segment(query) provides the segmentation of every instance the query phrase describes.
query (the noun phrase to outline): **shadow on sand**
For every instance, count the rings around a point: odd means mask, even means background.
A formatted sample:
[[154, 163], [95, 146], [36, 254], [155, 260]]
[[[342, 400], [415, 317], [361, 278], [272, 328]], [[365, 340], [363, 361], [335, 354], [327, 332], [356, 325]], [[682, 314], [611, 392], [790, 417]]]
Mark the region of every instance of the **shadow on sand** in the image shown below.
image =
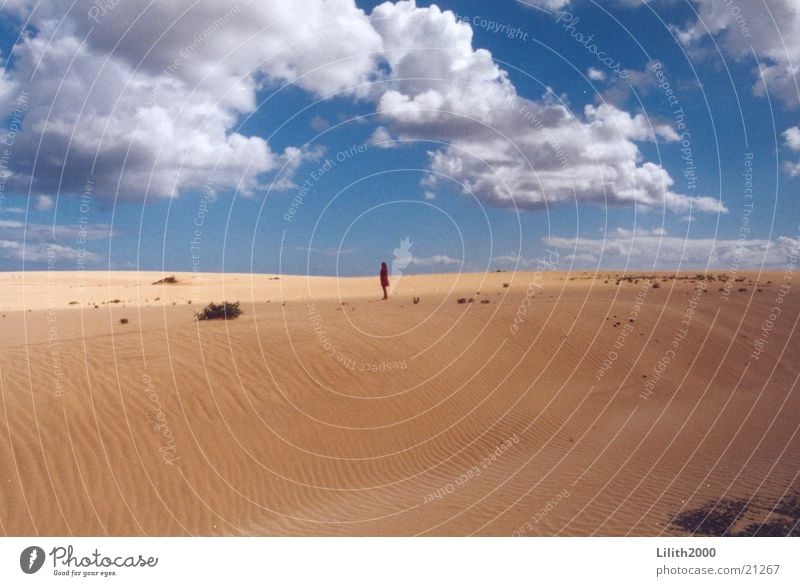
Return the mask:
[[795, 493], [786, 496], [776, 503], [756, 499], [746, 500], [736, 500], [726, 499], [710, 502], [701, 507], [681, 513], [671, 519], [670, 526], [683, 532], [695, 535], [710, 536], [755, 537], [775, 537], [800, 536], [800, 493]]

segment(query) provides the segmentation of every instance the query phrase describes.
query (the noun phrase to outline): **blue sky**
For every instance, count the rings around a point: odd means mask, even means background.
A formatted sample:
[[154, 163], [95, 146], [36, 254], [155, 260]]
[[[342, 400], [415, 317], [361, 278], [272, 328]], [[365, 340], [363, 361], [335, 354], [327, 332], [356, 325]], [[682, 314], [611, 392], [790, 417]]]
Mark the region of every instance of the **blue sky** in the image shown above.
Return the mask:
[[7, 2], [0, 24], [0, 47], [5, 66], [0, 82], [6, 147], [0, 215], [0, 270], [91, 268], [374, 275], [406, 236], [411, 240], [409, 273], [535, 268], [553, 249], [559, 252], [559, 268], [782, 268], [798, 248], [800, 132], [797, 82], [793, 72], [800, 60], [800, 9], [789, 0], [773, 0], [763, 5], [670, 0], [595, 2], [579, 0], [408, 2], [394, 3], [311, 0], [257, 4], [219, 3], [200, 8], [176, 2], [156, 10], [138, 2], [121, 3], [104, 14], [83, 1], [68, 11], [59, 2]]

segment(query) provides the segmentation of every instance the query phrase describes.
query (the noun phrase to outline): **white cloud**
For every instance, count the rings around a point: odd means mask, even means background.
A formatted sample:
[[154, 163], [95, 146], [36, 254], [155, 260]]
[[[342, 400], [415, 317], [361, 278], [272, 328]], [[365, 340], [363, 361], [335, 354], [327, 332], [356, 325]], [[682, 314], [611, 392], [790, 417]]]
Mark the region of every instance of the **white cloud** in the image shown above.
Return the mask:
[[432, 173], [424, 186], [434, 188], [442, 175], [460, 183], [466, 192], [495, 205], [534, 209], [561, 202], [585, 201], [627, 206], [662, 207], [682, 214], [691, 209], [706, 212], [726, 211], [719, 201], [709, 197], [693, 197], [673, 191], [674, 181], [662, 166], [645, 160], [636, 142], [677, 141], [677, 133], [669, 126], [649, 119], [643, 114], [631, 114], [609, 104], [588, 107], [576, 115], [551, 95], [535, 102], [518, 96], [505, 71], [496, 66], [487, 50], [472, 48], [472, 30], [467, 23], [457, 21], [452, 12], [439, 10], [436, 6], [417, 8], [413, 2], [383, 3], [370, 14], [373, 24], [383, 37], [386, 57], [391, 69], [392, 88], [380, 97], [377, 110], [399, 139], [423, 139], [443, 141], [449, 145], [430, 152]]
[[653, 72], [656, 68], [663, 67], [663, 64], [657, 60], [651, 60], [640, 70], [629, 68], [625, 69], [626, 77], [622, 78], [618, 76], [612, 76], [609, 81], [606, 87], [598, 97], [598, 101], [602, 103], [609, 103], [621, 107], [628, 101], [634, 89], [639, 98], [646, 96], [657, 86], [656, 77]]
[[[290, 188], [295, 149], [276, 154], [263, 138], [239, 133], [237, 123], [256, 108], [256, 91], [268, 82], [291, 83], [321, 97], [337, 92], [374, 100], [383, 122], [370, 139], [373, 144], [392, 139], [434, 139], [446, 145], [431, 151], [430, 170], [450, 176], [479, 198], [496, 205], [535, 209], [550, 203], [585, 201], [624, 206], [662, 207], [680, 213], [726, 211], [717, 199], [682, 195], [664, 167], [646, 160], [636, 143], [677, 140], [671, 127], [605, 103], [574, 114], [552, 95], [535, 101], [519, 97], [506, 72], [495, 64], [489, 51], [472, 48], [472, 28], [436, 6], [417, 8], [413, 1], [380, 4], [368, 17], [350, 0], [280, 0], [235, 4], [231, 2], [199, 3], [189, 0], [160, 3], [138, 0], [121, 1], [96, 24], [87, 16], [95, 2], [79, 0], [69, 12], [57, 0], [13, 0], [5, 6], [38, 28], [14, 48], [14, 67], [0, 81], [0, 93], [12, 95], [24, 80], [31, 79], [24, 133], [16, 145], [13, 182], [37, 194], [80, 193], [92, 173], [97, 197], [166, 198], [205, 184], [210, 177], [218, 190], [235, 187], [247, 195], [262, 187], [262, 177], [288, 164], [278, 187]], [[553, 9], [565, 6], [567, 0], [537, 0], [536, 4]], [[359, 85], [382, 77], [390, 84], [366, 88]]]
[[396, 146], [395, 140], [390, 134], [385, 127], [381, 126], [375, 129], [368, 140], [368, 144], [381, 148], [392, 148]]
[[800, 151], [800, 126], [795, 126], [783, 131], [782, 136], [784, 137], [785, 143], [791, 150], [796, 151]]
[[753, 88], [755, 95], [765, 95], [767, 90], [782, 99], [787, 106], [796, 107], [800, 101], [798, 90], [798, 74], [800, 70], [800, 4], [795, 0], [762, 0], [758, 2], [743, 2], [733, 3], [716, 0], [695, 0], [698, 5], [698, 19], [686, 29], [678, 32], [682, 42], [688, 45], [698, 44], [710, 34], [717, 37], [719, 43], [728, 55], [736, 59], [751, 58], [754, 50], [758, 58], [760, 70], [756, 72], [757, 77]]
[[794, 161], [796, 162], [788, 161], [783, 162], [783, 169], [786, 174], [792, 177], [799, 176], [800, 174], [800, 161]]
[[381, 41], [364, 14], [352, 0], [275, 0], [256, 2], [174, 0], [155, 4], [147, 0], [131, 0], [120, 2], [102, 17], [101, 25], [86, 17], [96, 2], [92, 0], [77, 0], [68, 12], [61, 0], [11, 0], [5, 7], [23, 17], [31, 16], [34, 23], [52, 33], [56, 25], [65, 30], [65, 35], [81, 40], [85, 35], [92, 50], [124, 62], [149, 75], [168, 74], [191, 87], [204, 90], [243, 110], [253, 106], [253, 93], [239, 91], [243, 83], [249, 91], [255, 83], [252, 75], [260, 73], [281, 81], [293, 83], [319, 95], [346, 90], [370, 77], [374, 69], [375, 51], [380, 51]]
[[792, 177], [799, 176], [800, 174], [800, 161], [797, 162], [785, 161], [783, 165], [783, 169], [786, 174]]
[[760, 239], [748, 240], [733, 240], [702, 238], [687, 238], [667, 235], [665, 231], [632, 230], [618, 229], [603, 239], [551, 237], [542, 239], [546, 245], [561, 250], [566, 261], [583, 266], [595, 266], [649, 268], [673, 268], [679, 265], [690, 267], [707, 265], [714, 268], [740, 268], [777, 267], [785, 265], [789, 256], [800, 252], [800, 240], [781, 236], [774, 241]]
[[424, 192], [424, 199], [430, 201], [436, 199], [436, 194], [431, 191], [427, 190], [425, 191]]
[[[356, 86], [374, 75], [376, 54], [380, 54], [381, 40], [364, 13], [350, 0], [281, 0], [241, 3], [226, 2], [200, 3], [189, 0], [154, 3], [143, 0], [125, 0], [103, 15], [99, 25], [87, 17], [95, 2], [79, 0], [68, 11], [62, 2], [47, 0], [37, 3], [15, 0], [4, 7], [38, 28], [37, 35], [27, 35], [14, 49], [14, 66], [4, 77], [4, 87], [11, 83], [29, 90], [23, 133], [15, 143], [14, 174], [18, 189], [26, 189], [32, 175], [33, 191], [38, 194], [81, 193], [88, 177], [93, 175], [97, 197], [152, 198], [173, 197], [186, 190], [200, 187], [211, 177], [218, 189], [237, 188], [248, 194], [259, 186], [259, 175], [277, 169], [284, 161], [262, 138], [237, 132], [237, 121], [256, 108], [256, 89], [266, 81], [290, 82], [322, 97], [338, 90], [361, 95]], [[15, 100], [5, 100], [7, 115]]]
[[602, 81], [606, 79], [606, 73], [601, 70], [591, 67], [587, 71], [587, 76], [589, 80], [596, 81]]
[[545, 254], [536, 259], [523, 257], [521, 254], [512, 252], [493, 257], [491, 261], [494, 266], [502, 266], [510, 268], [517, 269], [555, 270], [559, 268], [560, 262], [560, 255], [557, 250], [546, 249]]
[[462, 261], [453, 258], [447, 255], [434, 255], [430, 257], [412, 257], [409, 264], [420, 266], [454, 265], [458, 265], [462, 264]]
[[[795, 126], [788, 129], [782, 133], [784, 140], [784, 144], [791, 150], [795, 152], [800, 151], [800, 126]], [[783, 166], [784, 172], [792, 177], [800, 175], [800, 161], [784, 161]]]
[[504, 255], [499, 255], [492, 258], [492, 263], [505, 266], [519, 266], [524, 267], [529, 266], [529, 261], [521, 256], [510, 254]]

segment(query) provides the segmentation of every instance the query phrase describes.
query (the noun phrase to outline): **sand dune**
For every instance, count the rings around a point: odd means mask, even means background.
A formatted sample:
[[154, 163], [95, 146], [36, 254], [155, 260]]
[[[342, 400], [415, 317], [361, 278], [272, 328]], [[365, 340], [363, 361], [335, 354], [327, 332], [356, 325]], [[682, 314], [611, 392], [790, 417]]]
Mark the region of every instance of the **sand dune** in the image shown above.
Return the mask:
[[[377, 279], [175, 273], [177, 284], [152, 284], [169, 273], [4, 273], [1, 275], [0, 430], [0, 528], [6, 535], [471, 535], [655, 535], [687, 532], [678, 522], [719, 501], [734, 509], [729, 530], [743, 530], [749, 523], [791, 519], [791, 513], [769, 512], [784, 496], [798, 494], [800, 459], [796, 291], [785, 289], [784, 273], [739, 273], [730, 279], [644, 274], [621, 280], [618, 273], [506, 273], [403, 276], [389, 302], [381, 302]], [[236, 320], [196, 322], [192, 314], [210, 301], [239, 300], [244, 314]]]

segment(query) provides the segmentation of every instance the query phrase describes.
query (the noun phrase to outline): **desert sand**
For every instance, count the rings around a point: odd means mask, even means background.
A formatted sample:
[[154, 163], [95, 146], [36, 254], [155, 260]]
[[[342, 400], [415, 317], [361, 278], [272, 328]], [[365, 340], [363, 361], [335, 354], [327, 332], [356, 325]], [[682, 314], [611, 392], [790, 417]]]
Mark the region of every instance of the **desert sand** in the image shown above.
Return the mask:
[[[388, 302], [381, 301], [378, 279], [264, 275], [175, 273], [176, 284], [151, 284], [173, 273], [111, 272], [1, 273], [0, 324], [0, 530], [6, 535], [674, 535], [690, 533], [741, 532], [762, 522], [792, 524], [791, 499], [800, 489], [800, 395], [797, 390], [800, 304], [789, 274], [714, 271], [707, 274], [593, 273], [547, 272], [402, 276]], [[221, 300], [240, 301], [243, 314], [234, 320], [195, 321], [194, 311]]]

